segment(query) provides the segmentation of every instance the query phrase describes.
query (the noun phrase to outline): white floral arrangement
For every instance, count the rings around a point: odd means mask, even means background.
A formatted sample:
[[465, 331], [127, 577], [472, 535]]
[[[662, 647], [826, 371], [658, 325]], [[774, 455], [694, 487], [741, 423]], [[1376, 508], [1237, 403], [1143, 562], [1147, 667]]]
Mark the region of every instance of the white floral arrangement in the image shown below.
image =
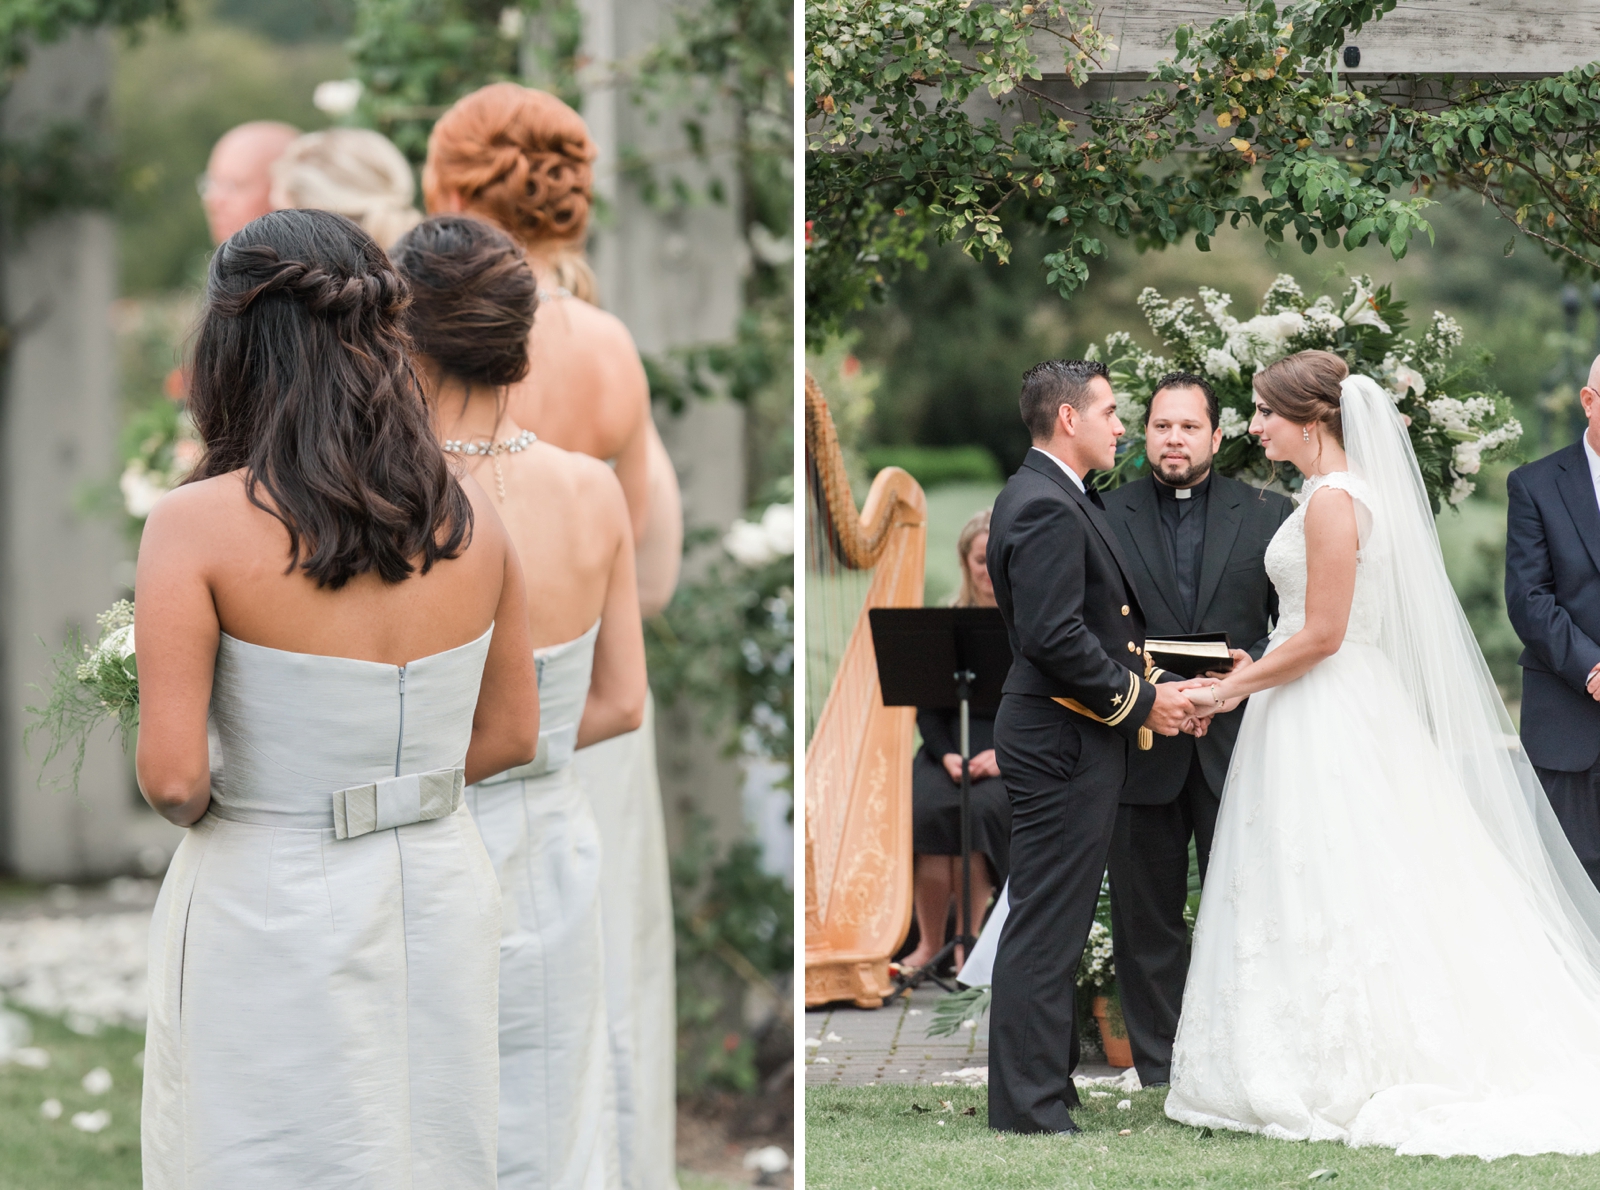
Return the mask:
[[122, 599], [97, 618], [99, 634], [91, 646], [75, 630], [55, 660], [53, 677], [45, 705], [27, 707], [34, 719], [25, 732], [25, 744], [36, 732], [43, 731], [50, 743], [42, 767], [64, 752], [72, 756], [71, 781], [76, 789], [90, 735], [103, 724], [114, 723], [125, 750], [132, 741], [139, 723], [139, 692], [133, 603]]
[[1218, 394], [1223, 441], [1214, 464], [1221, 473], [1260, 480], [1272, 475], [1272, 467], [1247, 429], [1253, 415], [1252, 378], [1257, 371], [1293, 352], [1317, 348], [1341, 355], [1353, 372], [1370, 376], [1387, 391], [1408, 427], [1421, 472], [1436, 512], [1445, 503], [1457, 505], [1475, 490], [1475, 477], [1484, 463], [1509, 453], [1523, 433], [1505, 396], [1483, 385], [1478, 366], [1452, 367], [1451, 359], [1464, 337], [1457, 321], [1436, 311], [1420, 342], [1406, 337], [1406, 304], [1365, 276], [1355, 276], [1338, 299], [1326, 294], [1310, 301], [1292, 276], [1282, 273], [1267, 289], [1254, 316], [1241, 321], [1230, 312], [1231, 296], [1203, 286], [1196, 300], [1184, 297], [1171, 302], [1149, 286], [1140, 293], [1137, 305], [1168, 353], [1162, 356], [1138, 346], [1131, 335], [1117, 331], [1086, 354], [1106, 362], [1125, 430], [1117, 464], [1100, 482], [1110, 488], [1148, 471], [1143, 430], [1148, 399], [1157, 381], [1168, 372], [1185, 371], [1205, 376]]
[[1097, 919], [1091, 927], [1080, 963], [1076, 982], [1078, 987], [1091, 987], [1103, 993], [1115, 982], [1112, 935], [1110, 929]]

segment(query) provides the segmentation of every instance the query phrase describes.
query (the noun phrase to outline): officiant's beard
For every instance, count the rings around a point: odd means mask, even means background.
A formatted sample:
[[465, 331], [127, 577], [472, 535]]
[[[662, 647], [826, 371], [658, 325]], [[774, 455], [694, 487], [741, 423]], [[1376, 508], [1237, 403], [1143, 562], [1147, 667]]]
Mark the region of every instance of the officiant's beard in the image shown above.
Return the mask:
[[1196, 462], [1191, 460], [1178, 470], [1172, 470], [1163, 460], [1153, 460], [1157, 477], [1168, 486], [1175, 488], [1188, 488], [1203, 479], [1211, 468], [1213, 460], [1209, 455], [1202, 461]]

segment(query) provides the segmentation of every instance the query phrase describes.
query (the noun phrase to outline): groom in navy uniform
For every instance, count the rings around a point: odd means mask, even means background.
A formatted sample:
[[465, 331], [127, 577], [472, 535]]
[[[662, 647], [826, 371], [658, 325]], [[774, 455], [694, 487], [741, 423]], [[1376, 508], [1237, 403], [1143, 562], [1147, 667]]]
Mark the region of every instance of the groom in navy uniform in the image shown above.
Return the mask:
[[1510, 472], [1506, 567], [1506, 601], [1509, 618], [1525, 648], [1518, 661], [1524, 671], [1520, 737], [1565, 833], [1592, 880], [1600, 888], [1600, 358], [1595, 359], [1580, 397], [1588, 428], [1580, 441]]
[[[1212, 472], [1212, 459], [1221, 442], [1219, 405], [1210, 384], [1200, 376], [1179, 372], [1162, 377], [1151, 396], [1146, 423], [1146, 451], [1153, 474], [1105, 494], [1106, 516], [1117, 533], [1143, 601], [1147, 631], [1154, 639], [1192, 633], [1227, 632], [1235, 666], [1261, 658], [1278, 602], [1264, 568], [1265, 547], [1295, 506], [1287, 497]], [[1131, 753], [1109, 860], [1113, 947], [1118, 989], [1138, 1075], [1144, 1086], [1167, 1084], [1189, 957], [1188, 933], [1183, 913], [1187, 898], [1189, 845], [1192, 837], [1204, 881], [1223, 788], [1244, 709], [1214, 716], [1203, 738], [1155, 739], [1153, 750]]]
[[1143, 656], [1144, 618], [1124, 554], [1104, 516], [1098, 494], [1084, 488], [1087, 473], [1112, 466], [1122, 428], [1103, 363], [1059, 360], [1038, 364], [1025, 375], [1019, 409], [1035, 445], [994, 504], [986, 558], [1013, 655], [994, 727], [995, 752], [1013, 808], [1009, 908], [994, 966], [989, 1058], [989, 1126], [1024, 1133], [1078, 1131], [1067, 1111], [1079, 1102], [1071, 1076], [1078, 1059], [1075, 975], [1093, 918], [1130, 751], [1143, 729], [1175, 735], [1194, 711], [1180, 687], [1147, 670]]

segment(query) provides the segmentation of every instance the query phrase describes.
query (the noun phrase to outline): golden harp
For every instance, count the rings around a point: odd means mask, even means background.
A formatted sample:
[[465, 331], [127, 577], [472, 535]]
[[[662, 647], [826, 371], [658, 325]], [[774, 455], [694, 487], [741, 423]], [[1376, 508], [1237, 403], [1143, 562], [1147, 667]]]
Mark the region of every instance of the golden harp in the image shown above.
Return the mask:
[[832, 418], [819, 386], [808, 372], [805, 391], [807, 488], [806, 544], [807, 744], [805, 770], [806, 1005], [847, 999], [862, 1007], [879, 1007], [892, 990], [887, 964], [907, 934], [911, 914], [912, 866], [911, 776], [914, 708], [883, 706], [867, 614], [868, 608], [921, 606], [924, 586], [926, 499], [915, 479], [899, 468], [885, 468], [874, 479], [858, 514]]

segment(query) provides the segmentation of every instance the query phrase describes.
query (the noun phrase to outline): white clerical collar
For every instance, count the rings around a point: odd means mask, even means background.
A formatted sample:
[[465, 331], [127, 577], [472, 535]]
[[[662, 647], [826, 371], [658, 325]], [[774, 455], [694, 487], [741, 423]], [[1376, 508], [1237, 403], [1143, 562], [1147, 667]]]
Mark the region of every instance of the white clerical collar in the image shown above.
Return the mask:
[[1077, 475], [1075, 471], [1059, 458], [1048, 451], [1035, 447], [1052, 460], [1072, 481], [1080, 491], [1086, 492], [1084, 481]]

